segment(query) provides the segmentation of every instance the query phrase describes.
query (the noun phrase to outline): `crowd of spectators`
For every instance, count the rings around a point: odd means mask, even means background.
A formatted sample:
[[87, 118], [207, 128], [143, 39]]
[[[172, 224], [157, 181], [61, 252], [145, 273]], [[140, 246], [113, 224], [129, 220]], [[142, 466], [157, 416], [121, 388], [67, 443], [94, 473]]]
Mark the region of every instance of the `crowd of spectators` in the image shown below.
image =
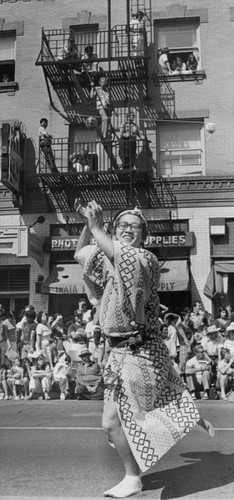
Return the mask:
[[102, 377], [106, 356], [105, 341], [101, 330], [94, 320], [95, 309], [88, 309], [86, 301], [81, 299], [76, 310], [68, 321], [63, 318], [62, 314], [58, 313], [50, 317], [46, 311], [40, 311], [36, 314], [34, 307], [30, 305], [23, 310], [18, 321], [13, 313], [6, 313], [0, 306], [0, 398], [17, 400], [22, 399], [42, 399], [46, 400], [58, 398], [62, 400], [69, 399], [103, 399], [104, 391]]
[[[71, 318], [67, 321], [60, 312], [50, 317], [46, 311], [36, 312], [30, 304], [22, 312], [16, 320], [14, 313], [6, 313], [0, 304], [0, 398], [17, 400], [22, 399], [55, 399], [102, 400], [104, 395], [103, 372], [109, 354], [110, 348], [96, 319], [95, 308], [89, 308], [85, 299], [81, 299]], [[214, 318], [202, 308], [201, 302], [195, 301], [190, 308], [185, 308], [179, 315], [160, 304], [159, 323], [159, 330], [169, 351], [171, 361], [190, 391], [193, 398], [226, 400], [232, 392], [234, 380], [234, 315], [230, 304], [223, 305], [217, 313], [217, 318]]]
[[201, 302], [197, 301], [193, 303], [191, 308], [185, 308], [180, 315], [162, 309], [160, 315], [160, 329], [174, 365], [189, 389], [194, 399], [218, 399], [227, 400], [232, 391], [234, 384], [234, 316], [231, 305], [227, 304], [220, 308], [215, 318], [203, 309]]
[[193, 53], [190, 53], [186, 59], [177, 55], [173, 60], [171, 56], [169, 61], [169, 50], [168, 46], [158, 50], [158, 70], [160, 74], [167, 75], [171, 75], [190, 74], [198, 69], [198, 60]]

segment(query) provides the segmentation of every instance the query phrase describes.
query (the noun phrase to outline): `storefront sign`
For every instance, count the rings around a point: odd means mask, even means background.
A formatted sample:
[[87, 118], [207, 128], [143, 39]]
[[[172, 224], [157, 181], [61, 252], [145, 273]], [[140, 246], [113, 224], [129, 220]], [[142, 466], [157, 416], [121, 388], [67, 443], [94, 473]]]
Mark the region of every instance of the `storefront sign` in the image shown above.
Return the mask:
[[[151, 233], [148, 236], [145, 243], [145, 247], [191, 247], [194, 245], [194, 241], [193, 232], [180, 232], [182, 233], [158, 234]], [[58, 237], [52, 237], [51, 242], [51, 251], [61, 251], [68, 250], [75, 251], [76, 246], [78, 241], [78, 237], [67, 236], [66, 238]]]
[[157, 234], [149, 234], [145, 243], [146, 248], [147, 247], [193, 247], [194, 243], [193, 232], [180, 232], [182, 233]]

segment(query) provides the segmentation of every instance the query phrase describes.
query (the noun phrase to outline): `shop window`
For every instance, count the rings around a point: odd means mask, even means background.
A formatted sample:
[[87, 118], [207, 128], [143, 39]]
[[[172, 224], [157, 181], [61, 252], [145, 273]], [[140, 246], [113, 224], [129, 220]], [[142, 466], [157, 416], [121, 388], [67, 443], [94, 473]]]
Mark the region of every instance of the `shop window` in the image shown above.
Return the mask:
[[197, 63], [196, 71], [197, 71], [202, 69], [201, 62], [200, 37], [200, 25], [199, 21], [189, 21], [187, 18], [185, 22], [181, 20], [162, 22], [159, 23], [155, 22], [155, 33], [156, 55], [156, 64], [157, 70], [159, 73], [158, 62], [158, 58], [160, 54], [160, 50], [167, 46], [169, 50], [168, 59], [171, 69], [173, 71], [176, 58], [180, 58], [185, 69], [188, 70], [188, 60], [191, 53], [195, 56]]
[[1, 33], [0, 36], [0, 82], [1, 86], [10, 86], [11, 83], [15, 81], [15, 61], [16, 39], [16, 34], [11, 34]]
[[159, 124], [158, 129], [159, 156], [160, 174], [162, 176], [185, 176], [204, 175], [204, 136], [204, 128], [202, 123], [191, 123], [187, 122], [179, 123]]
[[21, 291], [26, 293], [29, 289], [29, 266], [14, 266], [10, 267], [0, 267], [0, 292], [17, 292]]

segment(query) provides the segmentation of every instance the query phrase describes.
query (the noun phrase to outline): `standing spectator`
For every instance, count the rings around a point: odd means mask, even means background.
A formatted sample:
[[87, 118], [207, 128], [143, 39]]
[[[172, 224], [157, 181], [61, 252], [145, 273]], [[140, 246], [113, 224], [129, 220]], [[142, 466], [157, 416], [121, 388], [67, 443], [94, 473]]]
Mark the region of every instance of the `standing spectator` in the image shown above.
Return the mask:
[[28, 399], [32, 399], [34, 394], [36, 393], [40, 394], [38, 399], [42, 399], [49, 400], [50, 398], [49, 394], [52, 388], [52, 374], [50, 364], [46, 362], [46, 360], [44, 356], [34, 352], [33, 359], [35, 360], [33, 365], [30, 371], [29, 394]]
[[234, 375], [234, 356], [231, 356], [230, 350], [228, 349], [223, 348], [222, 350], [221, 348], [221, 359], [218, 364], [217, 381], [217, 389], [221, 389], [221, 399], [226, 400], [227, 400], [226, 392], [227, 392], [233, 389]]
[[190, 309], [186, 309], [181, 312], [181, 317], [182, 321], [178, 326], [177, 331], [178, 339], [180, 347], [179, 350], [179, 365], [180, 371], [183, 376], [185, 375], [185, 368], [189, 353], [191, 350], [191, 346], [194, 339], [192, 325], [190, 321]]
[[95, 326], [94, 331], [94, 348], [92, 354], [92, 358], [91, 356], [92, 361], [97, 361], [100, 366], [104, 367], [105, 365], [105, 358], [104, 360], [105, 354], [105, 339], [100, 327], [99, 326]]
[[7, 347], [6, 341], [5, 334], [4, 322], [6, 318], [5, 311], [2, 309], [0, 312], [0, 367], [2, 367], [5, 363], [5, 354]]
[[223, 347], [230, 350], [231, 355], [233, 358], [234, 354], [234, 322], [231, 322], [229, 326], [226, 329], [226, 337], [224, 341]]
[[145, 52], [146, 42], [146, 35], [145, 24], [143, 19], [146, 15], [141, 11], [139, 10], [134, 16], [133, 14], [130, 24], [131, 41], [132, 53], [133, 56], [136, 57], [144, 56]]
[[69, 388], [69, 380], [71, 377], [71, 361], [70, 357], [66, 354], [61, 354], [61, 355], [56, 364], [53, 370], [53, 377], [55, 382], [58, 382], [60, 391], [60, 400], [65, 400], [70, 393]]
[[139, 126], [137, 124], [134, 120], [135, 115], [133, 111], [126, 114], [125, 121], [121, 124], [120, 129], [119, 155], [122, 161], [122, 168], [126, 168], [129, 169], [134, 167], [136, 162], [136, 155], [137, 157], [136, 147], [137, 143], [136, 142], [138, 136], [142, 140], [146, 139], [144, 135], [140, 130]]
[[17, 343], [16, 322], [15, 317], [12, 313], [8, 313], [7, 315], [6, 313], [6, 319], [3, 321], [4, 335], [5, 338], [7, 343], [8, 349], [12, 349], [13, 351], [17, 352]]
[[92, 81], [91, 85], [91, 89], [90, 98], [96, 96], [96, 108], [98, 112], [101, 117], [102, 122], [101, 123], [101, 130], [103, 138], [107, 139], [108, 127], [110, 120], [111, 114], [113, 110], [110, 104], [110, 93], [108, 89], [108, 78], [102, 76], [99, 80], [99, 86], [95, 86], [95, 85]]
[[21, 359], [28, 357], [28, 355], [33, 353], [36, 347], [36, 332], [37, 324], [35, 320], [36, 319], [36, 315], [35, 311], [31, 309], [31, 310], [25, 312], [25, 314], [21, 321], [17, 324], [20, 342], [20, 355]]
[[193, 399], [196, 399], [196, 392], [204, 391], [203, 399], [209, 399], [209, 393], [211, 381], [211, 376], [210, 371], [211, 361], [205, 352], [203, 346], [195, 346], [194, 351], [195, 355], [187, 361], [185, 369], [187, 384]]
[[91, 400], [98, 400], [103, 399], [104, 391], [102, 380], [102, 370], [98, 363], [91, 361], [91, 354], [87, 348], [83, 347], [82, 351], [80, 352], [80, 356], [82, 361], [78, 366], [76, 376], [76, 380], [77, 384], [75, 390], [78, 399]]
[[58, 173], [58, 169], [57, 169], [54, 155], [52, 149], [51, 144], [52, 146], [52, 136], [48, 133], [47, 129], [48, 125], [48, 121], [45, 117], [40, 120], [40, 126], [38, 130], [39, 142], [39, 146], [45, 158], [47, 164], [51, 172], [56, 173], [54, 172]]
[[229, 302], [226, 303], [222, 306], [225, 307], [228, 313], [228, 318], [230, 321], [234, 321], [234, 316], [233, 307], [231, 303]]
[[172, 330], [170, 334], [169, 331], [169, 327], [167, 323], [162, 323], [160, 326], [160, 331], [163, 339], [168, 349], [170, 357], [170, 359], [171, 357], [174, 361], [177, 355], [177, 336], [176, 331]]
[[160, 55], [158, 59], [158, 63], [159, 73], [161, 73], [165, 75], [168, 75], [172, 73], [169, 61], [168, 59], [169, 49], [168, 47], [164, 47], [161, 51]]
[[50, 362], [51, 368], [53, 368], [51, 358], [50, 351], [50, 347], [51, 330], [50, 326], [48, 322], [48, 313], [44, 311], [40, 311], [37, 316], [37, 321], [38, 323], [36, 329], [36, 351], [40, 352], [45, 358], [46, 362]]
[[63, 343], [67, 338], [67, 330], [62, 314], [58, 313], [57, 312], [54, 316], [53, 321], [51, 324], [51, 338], [57, 340], [57, 351], [63, 351], [64, 349]]
[[205, 313], [202, 309], [202, 305], [200, 301], [195, 301], [192, 305], [192, 311], [190, 315], [190, 321], [191, 321], [193, 325], [193, 329], [197, 331], [199, 328], [205, 324], [205, 318], [204, 320], [205, 314]]
[[85, 299], [80, 299], [78, 303], [78, 310], [83, 312], [82, 319], [85, 324], [86, 324], [93, 319], [93, 315], [95, 311], [93, 311], [90, 309], [88, 309], [87, 303]]

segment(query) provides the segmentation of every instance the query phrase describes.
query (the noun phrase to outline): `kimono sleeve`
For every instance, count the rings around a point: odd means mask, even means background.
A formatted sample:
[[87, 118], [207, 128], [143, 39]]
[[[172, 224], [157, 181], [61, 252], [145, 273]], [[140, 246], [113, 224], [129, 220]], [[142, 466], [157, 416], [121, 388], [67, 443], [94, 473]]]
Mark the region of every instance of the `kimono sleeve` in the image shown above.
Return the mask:
[[119, 242], [114, 242], [114, 254], [115, 276], [118, 293], [118, 299], [122, 309], [129, 317], [133, 318], [137, 323], [144, 324], [146, 323], [145, 313], [146, 309], [155, 309], [157, 305], [158, 296], [157, 292], [159, 280], [159, 268], [157, 258], [151, 253], [143, 249], [138, 249]]
[[75, 254], [75, 258], [79, 264], [83, 267], [83, 279], [87, 295], [89, 300], [93, 305], [97, 305], [99, 301], [103, 294], [104, 288], [105, 287], [104, 282], [105, 269], [104, 262], [104, 254], [97, 245], [88, 245], [81, 249], [79, 252]]

